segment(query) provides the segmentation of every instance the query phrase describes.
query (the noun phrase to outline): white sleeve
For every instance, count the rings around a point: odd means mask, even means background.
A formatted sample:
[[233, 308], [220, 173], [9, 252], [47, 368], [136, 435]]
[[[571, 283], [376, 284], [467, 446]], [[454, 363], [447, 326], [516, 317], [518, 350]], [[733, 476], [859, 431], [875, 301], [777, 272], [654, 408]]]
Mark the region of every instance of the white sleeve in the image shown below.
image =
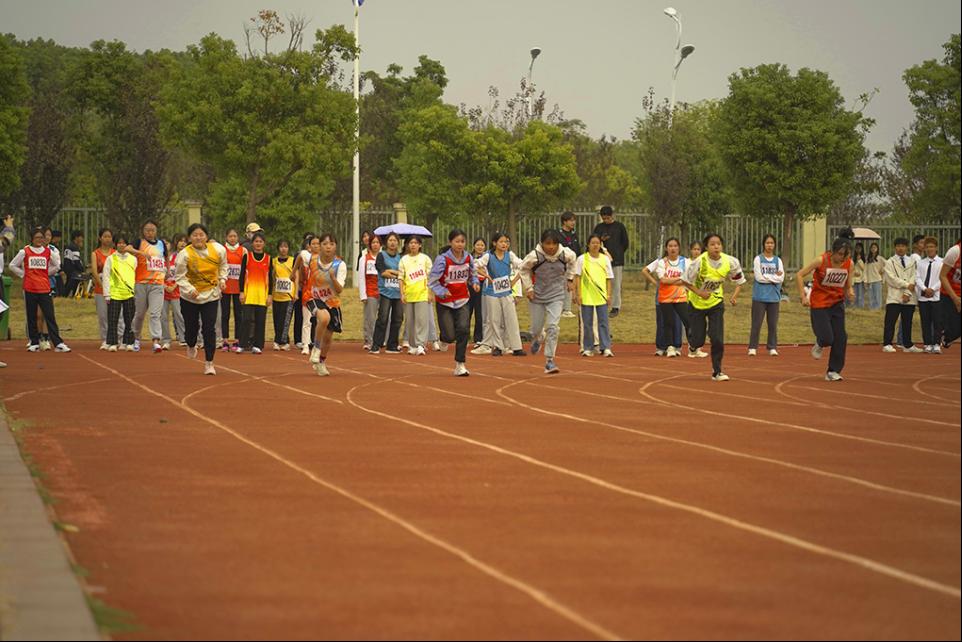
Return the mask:
[[742, 267], [737, 258], [729, 256], [731, 268], [729, 275], [729, 280], [739, 285], [745, 284], [747, 281], [744, 275]]
[[657, 270], [657, 268], [660, 262], [660, 259], [656, 259], [650, 263], [646, 266], [646, 269], [650, 272], [654, 274]]
[[771, 275], [769, 279], [770, 282], [776, 284], [781, 284], [784, 282], [785, 274], [784, 266], [782, 260], [778, 257], [776, 257], [777, 261], [777, 271], [781, 273], [781, 275], [775, 274]]
[[52, 276], [57, 274], [60, 272], [61, 264], [61, 256], [58, 250], [51, 248], [51, 257], [50, 264], [48, 267], [48, 274]]
[[480, 258], [476, 259], [476, 268], [482, 268], [486, 269], [489, 261], [490, 253], [486, 251]]
[[768, 279], [764, 275], [761, 268], [761, 256], [757, 255], [753, 261], [753, 267], [754, 281], [757, 283], [767, 283]]
[[606, 270], [607, 278], [610, 279], [614, 280], [614, 275], [613, 268], [611, 260], [606, 261]]
[[16, 255], [13, 260], [9, 263], [8, 267], [13, 274], [22, 279], [24, 276], [23, 263], [25, 256], [25, 250], [21, 249]]
[[[174, 272], [174, 279], [180, 289], [182, 295], [187, 299], [192, 299], [196, 298], [197, 291], [186, 277], [187, 269], [187, 254], [186, 250], [178, 253], [175, 263]], [[104, 275], [107, 271], [105, 264]]]
[[218, 273], [218, 280], [227, 280], [229, 272], [229, 266], [226, 254], [227, 252], [226, 247], [218, 243], [214, 242], [214, 245], [220, 256], [220, 263]]
[[693, 285], [697, 279], [701, 261], [697, 259], [690, 262], [682, 277], [683, 282], [689, 285]]
[[113, 254], [110, 254], [105, 261], [101, 275], [101, 279], [103, 291], [103, 295], [105, 299], [110, 299], [110, 281], [109, 277], [112, 267]]
[[584, 255], [580, 255], [576, 260], [574, 267], [573, 272], [576, 276], [581, 275], [583, 270]]
[[521, 268], [522, 262], [520, 258], [513, 252], [510, 252], [510, 256], [509, 260], [511, 268], [513, 272], [517, 272]]
[[957, 243], [949, 249], [945, 255], [943, 259], [943, 264], [947, 264], [951, 267], [957, 262], [960, 256], [960, 247]]
[[339, 265], [336, 273], [335, 277], [341, 287], [345, 286], [347, 275], [347, 267], [346, 263], [342, 261]]

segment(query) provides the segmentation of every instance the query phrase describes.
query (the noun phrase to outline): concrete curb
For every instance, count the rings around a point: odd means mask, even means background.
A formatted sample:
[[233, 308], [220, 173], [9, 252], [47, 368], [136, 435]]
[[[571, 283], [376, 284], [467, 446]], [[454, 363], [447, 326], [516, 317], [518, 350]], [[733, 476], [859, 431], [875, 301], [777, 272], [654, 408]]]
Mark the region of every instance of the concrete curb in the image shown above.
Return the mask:
[[66, 551], [51, 523], [33, 480], [21, 456], [4, 415], [0, 410], [0, 640], [102, 640], [77, 579], [71, 569]]

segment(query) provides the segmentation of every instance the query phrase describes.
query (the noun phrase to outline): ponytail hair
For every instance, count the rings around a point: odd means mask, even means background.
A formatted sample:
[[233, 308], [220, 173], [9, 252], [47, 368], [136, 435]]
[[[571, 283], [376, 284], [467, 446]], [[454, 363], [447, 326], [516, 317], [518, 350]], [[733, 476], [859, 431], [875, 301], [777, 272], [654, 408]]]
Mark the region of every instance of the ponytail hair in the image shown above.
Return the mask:
[[839, 232], [838, 236], [834, 241], [832, 245], [832, 252], [835, 253], [843, 252], [847, 255], [852, 254], [852, 242], [855, 236], [851, 227], [848, 227]]

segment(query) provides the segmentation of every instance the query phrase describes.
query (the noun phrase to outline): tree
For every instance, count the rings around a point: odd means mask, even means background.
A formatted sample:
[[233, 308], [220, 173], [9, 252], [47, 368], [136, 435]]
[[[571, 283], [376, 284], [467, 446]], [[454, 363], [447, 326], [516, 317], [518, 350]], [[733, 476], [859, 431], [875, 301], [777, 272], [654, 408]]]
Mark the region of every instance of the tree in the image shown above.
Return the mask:
[[576, 161], [577, 173], [584, 186], [576, 197], [579, 208], [594, 209], [603, 204], [609, 204], [621, 211], [639, 208], [643, 202], [643, 192], [637, 183], [640, 169], [636, 161], [638, 146], [635, 141], [622, 141], [603, 135], [596, 140], [587, 135], [584, 123], [579, 120], [569, 120], [560, 124], [566, 140], [571, 146]]
[[730, 176], [737, 200], [744, 215], [765, 218], [784, 216], [781, 245], [785, 262], [790, 263], [795, 222], [824, 214], [831, 204], [841, 198], [849, 187], [859, 159], [862, 155], [865, 132], [873, 123], [859, 112], [846, 110], [839, 90], [824, 72], [802, 68], [793, 76], [784, 64], [766, 64], [729, 76], [729, 94], [721, 106], [718, 123], [720, 151]]
[[287, 50], [277, 54], [241, 58], [233, 42], [210, 33], [197, 45], [188, 48], [188, 60], [180, 75], [164, 89], [160, 111], [164, 140], [182, 148], [211, 167], [215, 177], [212, 187], [212, 213], [219, 223], [234, 225], [255, 220], [262, 208], [279, 207], [275, 215], [286, 220], [290, 214], [293, 194], [308, 198], [298, 214], [301, 230], [309, 219], [305, 203], [318, 203], [333, 191], [335, 179], [349, 173], [354, 147], [354, 100], [341, 86], [343, 77], [339, 64], [352, 60], [356, 51], [353, 35], [338, 25], [325, 31], [317, 30], [315, 43], [309, 51]]
[[832, 204], [827, 211], [830, 223], [838, 225], [853, 225], [866, 224], [886, 218], [892, 213], [892, 204], [886, 197], [885, 185], [886, 157], [884, 152], [871, 152], [866, 148], [858, 163], [849, 188], [841, 199]]
[[26, 157], [26, 136], [29, 111], [26, 103], [30, 95], [30, 89], [26, 79], [24, 64], [22, 56], [9, 37], [0, 34], [0, 195], [4, 195], [16, 190], [20, 183], [19, 170]]
[[72, 94], [83, 117], [82, 150], [85, 163], [93, 175], [98, 196], [106, 210], [108, 223], [115, 228], [135, 231], [145, 219], [157, 219], [170, 202], [174, 190], [167, 171], [170, 153], [163, 145], [159, 136], [160, 126], [155, 104], [176, 66], [174, 58], [167, 52], [135, 54], [118, 41], [96, 41], [82, 55], [72, 74]]
[[896, 144], [890, 168], [886, 173], [886, 185], [899, 217], [908, 222], [927, 222], [958, 223], [960, 216], [960, 191], [962, 187], [962, 149], [960, 145], [960, 85], [962, 81], [962, 54], [959, 34], [954, 34], [944, 46], [945, 54], [942, 62], [928, 60], [905, 71], [903, 78], [909, 90], [909, 98], [915, 108], [915, 119], [910, 128]]

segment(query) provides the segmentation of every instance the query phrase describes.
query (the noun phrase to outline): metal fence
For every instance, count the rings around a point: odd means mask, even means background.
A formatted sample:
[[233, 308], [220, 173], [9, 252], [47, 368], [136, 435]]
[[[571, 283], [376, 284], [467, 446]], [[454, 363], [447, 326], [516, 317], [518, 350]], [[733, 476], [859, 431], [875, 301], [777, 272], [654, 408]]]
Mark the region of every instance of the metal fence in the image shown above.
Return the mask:
[[[84, 234], [86, 248], [91, 250], [97, 246], [97, 236], [100, 229], [108, 227], [105, 209], [90, 207], [68, 207], [61, 210], [54, 218], [50, 225], [52, 229], [60, 231], [63, 236], [62, 247], [71, 242], [70, 236], [72, 231], [77, 230]], [[187, 209], [173, 208], [162, 213], [158, 220], [161, 235], [168, 238], [176, 231], [186, 230], [188, 218]], [[29, 243], [29, 225], [22, 217], [17, 217], [15, 224], [17, 243], [25, 244]], [[129, 234], [136, 235], [140, 230], [124, 230]]]
[[[892, 224], [870, 224], [868, 228], [879, 234], [881, 238], [878, 242], [881, 256], [889, 256], [894, 253], [894, 240], [901, 237], [910, 240], [917, 235], [934, 236], [939, 242], [939, 254], [942, 255], [959, 240], [959, 225], [914, 225]], [[828, 238], [833, 239], [844, 229], [849, 226], [828, 225]], [[872, 241], [862, 240], [867, 252]]]

